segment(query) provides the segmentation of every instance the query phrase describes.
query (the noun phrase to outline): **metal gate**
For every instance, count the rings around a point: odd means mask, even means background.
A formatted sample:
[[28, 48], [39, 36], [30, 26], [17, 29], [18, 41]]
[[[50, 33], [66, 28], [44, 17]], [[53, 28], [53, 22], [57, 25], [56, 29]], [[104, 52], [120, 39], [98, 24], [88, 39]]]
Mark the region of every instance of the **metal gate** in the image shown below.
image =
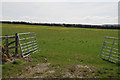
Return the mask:
[[30, 32], [26, 33], [17, 33], [18, 38], [19, 42], [20, 49], [23, 57], [25, 57], [29, 55], [31, 53], [33, 53], [37, 51], [38, 50], [39, 50], [36, 38], [35, 33], [36, 32]]
[[119, 63], [120, 61], [120, 54], [119, 50], [120, 46], [120, 38], [109, 37], [105, 37], [103, 43], [102, 49], [101, 50], [100, 57], [105, 60], [115, 63]]

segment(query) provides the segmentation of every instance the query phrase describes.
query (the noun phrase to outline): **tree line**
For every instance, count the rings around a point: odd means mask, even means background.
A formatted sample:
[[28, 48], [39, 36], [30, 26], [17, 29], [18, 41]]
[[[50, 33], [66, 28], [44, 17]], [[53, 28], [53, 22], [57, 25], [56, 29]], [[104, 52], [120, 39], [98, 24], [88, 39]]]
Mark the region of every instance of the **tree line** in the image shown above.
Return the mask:
[[90, 28], [103, 29], [120, 29], [120, 25], [116, 24], [118, 25], [113, 24], [103, 25], [92, 25], [78, 24], [71, 24], [57, 23], [33, 23], [20, 21], [0, 21], [0, 23], [13, 24], [20, 24], [31, 25], [35, 25], [48, 26], [53, 26], [66, 27], [71, 27], [84, 28]]

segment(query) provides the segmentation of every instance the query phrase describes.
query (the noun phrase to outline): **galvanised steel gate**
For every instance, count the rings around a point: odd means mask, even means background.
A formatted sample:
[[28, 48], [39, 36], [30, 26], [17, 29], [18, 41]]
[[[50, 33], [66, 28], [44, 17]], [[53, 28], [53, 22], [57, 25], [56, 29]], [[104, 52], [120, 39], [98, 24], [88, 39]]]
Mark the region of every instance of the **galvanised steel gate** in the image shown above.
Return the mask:
[[115, 63], [120, 63], [120, 50], [119, 52], [120, 46], [120, 38], [109, 37], [105, 37], [103, 43], [102, 49], [101, 50], [100, 57], [105, 60]]
[[38, 50], [39, 50], [36, 38], [35, 33], [36, 32], [30, 32], [26, 33], [17, 33], [18, 38], [19, 42], [20, 49], [23, 57], [25, 57], [29, 55], [31, 53], [33, 53], [37, 51]]

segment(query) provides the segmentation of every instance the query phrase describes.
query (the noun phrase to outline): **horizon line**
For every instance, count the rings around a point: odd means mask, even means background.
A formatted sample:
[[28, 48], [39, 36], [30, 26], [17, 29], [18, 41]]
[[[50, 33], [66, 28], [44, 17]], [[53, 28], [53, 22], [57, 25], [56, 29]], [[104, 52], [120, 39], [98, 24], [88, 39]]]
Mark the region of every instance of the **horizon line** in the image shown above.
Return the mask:
[[19, 22], [32, 23], [39, 24], [40, 23], [53, 24], [73, 24], [86, 25], [119, 25], [119, 23], [110, 23], [98, 24], [85, 23], [71, 23], [59, 22], [38, 22], [26, 21], [16, 21], [18, 20], [14, 21], [4, 20], [0, 20], [0, 22]]

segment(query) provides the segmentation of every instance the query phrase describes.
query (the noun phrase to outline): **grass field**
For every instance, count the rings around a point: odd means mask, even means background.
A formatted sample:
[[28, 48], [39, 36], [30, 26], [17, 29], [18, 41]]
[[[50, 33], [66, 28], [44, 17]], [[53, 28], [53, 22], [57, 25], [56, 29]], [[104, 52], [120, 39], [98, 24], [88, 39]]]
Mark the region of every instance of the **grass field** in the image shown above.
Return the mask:
[[[110, 77], [116, 78], [120, 77], [120, 73], [118, 69], [118, 66], [115, 64], [102, 60], [99, 56], [103, 42], [105, 36], [116, 37], [118, 37], [118, 30], [106, 29], [96, 29], [80, 28], [76, 28], [56, 27], [41, 26], [33, 25], [29, 25], [11, 24], [2, 24], [2, 35], [14, 35], [15, 33], [35, 32], [36, 34], [39, 47], [40, 51], [37, 52], [33, 54], [31, 54], [32, 61], [27, 61], [26, 63], [24, 58], [11, 62], [7, 62], [9, 63], [3, 65], [3, 78], [14, 77], [20, 77], [18, 76], [31, 72], [25, 68], [30, 67], [33, 69], [36, 68], [37, 64], [41, 64], [43, 63], [47, 64], [50, 63], [49, 67], [48, 65], [46, 71], [40, 72], [36, 72], [32, 73], [32, 76], [26, 76], [29, 77], [40, 77], [38, 76], [47, 77], [57, 77], [82, 78], [94, 78], [92, 77], [101, 78], [112, 78]], [[70, 75], [65, 75], [65, 74], [69, 74]]]

